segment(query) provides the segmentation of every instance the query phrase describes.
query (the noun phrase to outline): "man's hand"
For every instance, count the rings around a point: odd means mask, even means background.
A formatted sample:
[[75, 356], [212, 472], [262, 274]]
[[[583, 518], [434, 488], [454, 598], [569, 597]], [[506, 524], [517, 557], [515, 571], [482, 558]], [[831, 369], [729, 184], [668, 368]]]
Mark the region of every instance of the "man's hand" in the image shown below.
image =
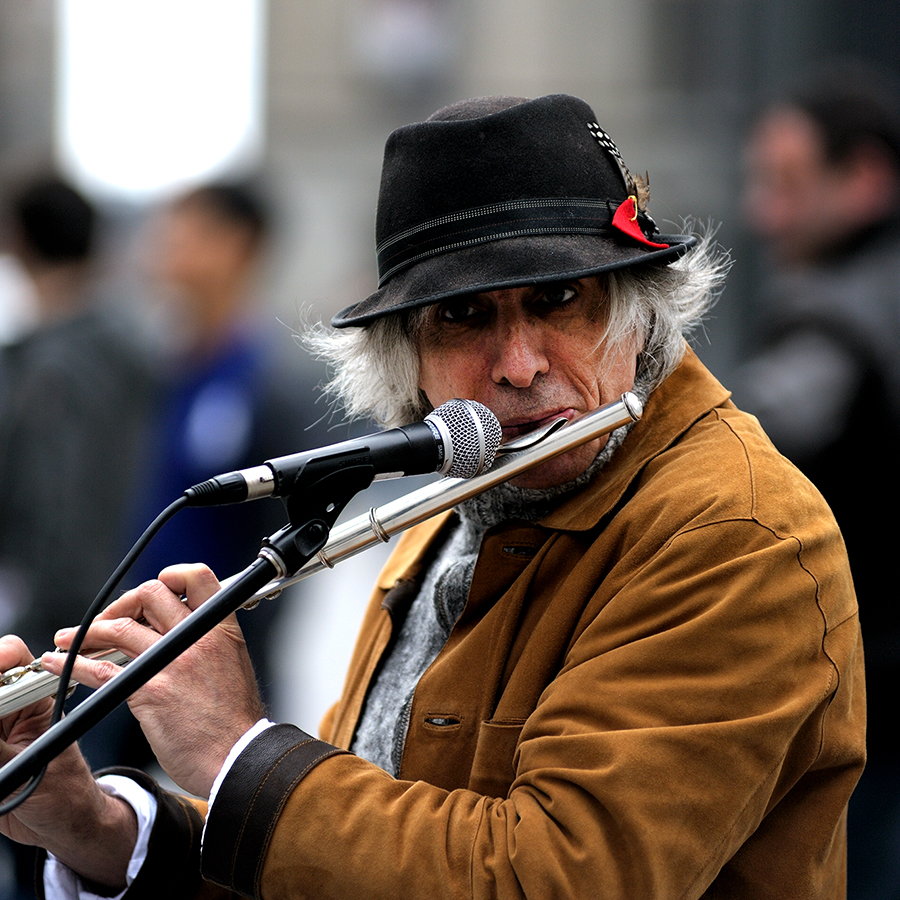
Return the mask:
[[[140, 689], [128, 701], [164, 771], [184, 790], [206, 798], [231, 747], [264, 713], [250, 659], [236, 617], [230, 616]], [[96, 618], [84, 641], [84, 650], [115, 648], [134, 659], [216, 592], [220, 585], [211, 571], [204, 565], [183, 565], [166, 568], [156, 581], [150, 581], [123, 595]], [[73, 669], [73, 679], [89, 687], [99, 687], [120, 670], [115, 664], [80, 658]], [[46, 654], [42, 660], [45, 668], [57, 675], [62, 670], [62, 654]], [[57, 633], [56, 643], [62, 650], [71, 645], [74, 629]]]
[[[105, 793], [98, 787], [77, 747], [74, 743], [51, 762], [38, 788], [22, 805], [0, 820], [0, 833], [20, 843], [44, 847], [89, 881], [117, 892], [125, 887], [125, 874], [136, 837], [136, 818], [130, 806]], [[8, 762], [46, 731], [50, 723], [53, 704], [48, 698], [25, 708], [0, 721], [0, 765]], [[0, 637], [0, 671], [27, 664], [34, 659], [25, 645], [17, 636]]]

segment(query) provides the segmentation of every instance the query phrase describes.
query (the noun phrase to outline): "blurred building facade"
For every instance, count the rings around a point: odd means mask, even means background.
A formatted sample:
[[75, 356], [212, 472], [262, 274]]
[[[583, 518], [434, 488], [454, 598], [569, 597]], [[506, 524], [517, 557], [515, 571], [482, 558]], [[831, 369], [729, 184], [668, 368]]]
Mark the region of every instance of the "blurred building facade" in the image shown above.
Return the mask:
[[[857, 53], [900, 69], [900, 49], [894, 40], [900, 12], [893, 0], [818, 0], [813, 5], [799, 0], [324, 0], [266, 0], [265, 7], [265, 147], [261, 170], [283, 199], [284, 233], [272, 291], [288, 318], [306, 304], [323, 317], [371, 290], [373, 279], [373, 214], [384, 138], [391, 129], [461, 97], [497, 93], [531, 96], [564, 90], [587, 99], [630, 161], [651, 174], [655, 218], [675, 220], [687, 214], [721, 223], [720, 241], [734, 251], [736, 263], [729, 292], [710, 320], [707, 360], [726, 377], [736, 344], [753, 322], [741, 286], [753, 277], [753, 253], [737, 222], [739, 149], [749, 115], [767, 97], [811, 63], [836, 53]], [[55, 53], [57, 4], [54, 0], [24, 0], [0, 6], [0, 186], [27, 167], [52, 160], [57, 60]]]

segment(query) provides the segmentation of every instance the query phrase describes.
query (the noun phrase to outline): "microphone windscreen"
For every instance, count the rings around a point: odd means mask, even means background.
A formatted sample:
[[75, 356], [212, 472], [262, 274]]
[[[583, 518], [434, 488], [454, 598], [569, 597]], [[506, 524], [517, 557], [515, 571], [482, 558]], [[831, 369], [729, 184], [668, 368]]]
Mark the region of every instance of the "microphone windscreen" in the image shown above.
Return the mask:
[[484, 405], [473, 400], [453, 399], [437, 407], [425, 420], [438, 430], [443, 438], [445, 449], [445, 460], [440, 472], [451, 477], [469, 478], [489, 469], [493, 463], [502, 435], [502, 429], [496, 416]]

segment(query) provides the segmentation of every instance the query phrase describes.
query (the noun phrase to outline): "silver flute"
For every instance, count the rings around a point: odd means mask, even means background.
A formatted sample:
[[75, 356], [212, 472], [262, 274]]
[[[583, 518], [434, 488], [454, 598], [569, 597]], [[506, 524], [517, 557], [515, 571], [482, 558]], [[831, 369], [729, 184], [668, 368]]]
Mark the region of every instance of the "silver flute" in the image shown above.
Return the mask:
[[[282, 590], [361, 552], [376, 544], [388, 542], [391, 537], [537, 465], [640, 419], [643, 411], [639, 398], [630, 391], [617, 400], [572, 422], [559, 418], [540, 430], [526, 434], [501, 446], [494, 464], [489, 470], [471, 478], [443, 478], [385, 504], [334, 528], [325, 546], [293, 575], [274, 580], [255, 594], [243, 605], [247, 608], [255, 606], [263, 599], [277, 596]], [[12, 669], [0, 674], [0, 718], [56, 694], [58, 678], [41, 668], [39, 659], [30, 664]], [[85, 653], [88, 657], [125, 665], [131, 660], [117, 649]], [[227, 578], [221, 583], [226, 586], [233, 578]]]

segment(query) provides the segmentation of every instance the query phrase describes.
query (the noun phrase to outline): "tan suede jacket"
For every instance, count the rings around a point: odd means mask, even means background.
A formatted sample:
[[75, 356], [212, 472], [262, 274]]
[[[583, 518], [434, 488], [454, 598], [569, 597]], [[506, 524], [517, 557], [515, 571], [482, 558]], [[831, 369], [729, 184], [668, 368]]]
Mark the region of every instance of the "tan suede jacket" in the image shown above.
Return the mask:
[[248, 747], [226, 779], [207, 824], [201, 862], [196, 847], [200, 815], [185, 802], [164, 794], [148, 862], [132, 890], [133, 897], [178, 883], [186, 893], [214, 896], [213, 882], [252, 897], [352, 900], [367, 898], [601, 898], [605, 900], [680, 898], [843, 898], [845, 894], [845, 809], [864, 761], [864, 684], [857, 607], [841, 536], [819, 493], [772, 447], [754, 419], [740, 412], [691, 352], [678, 370], [650, 399], [643, 418], [593, 483], [538, 524], [510, 522], [486, 533], [466, 608], [445, 647], [418, 685], [399, 780], [347, 752], [371, 678], [414, 594], [440, 519], [406, 533], [381, 576], [357, 644], [341, 701], [325, 721], [321, 742], [288, 725], [271, 728]]

